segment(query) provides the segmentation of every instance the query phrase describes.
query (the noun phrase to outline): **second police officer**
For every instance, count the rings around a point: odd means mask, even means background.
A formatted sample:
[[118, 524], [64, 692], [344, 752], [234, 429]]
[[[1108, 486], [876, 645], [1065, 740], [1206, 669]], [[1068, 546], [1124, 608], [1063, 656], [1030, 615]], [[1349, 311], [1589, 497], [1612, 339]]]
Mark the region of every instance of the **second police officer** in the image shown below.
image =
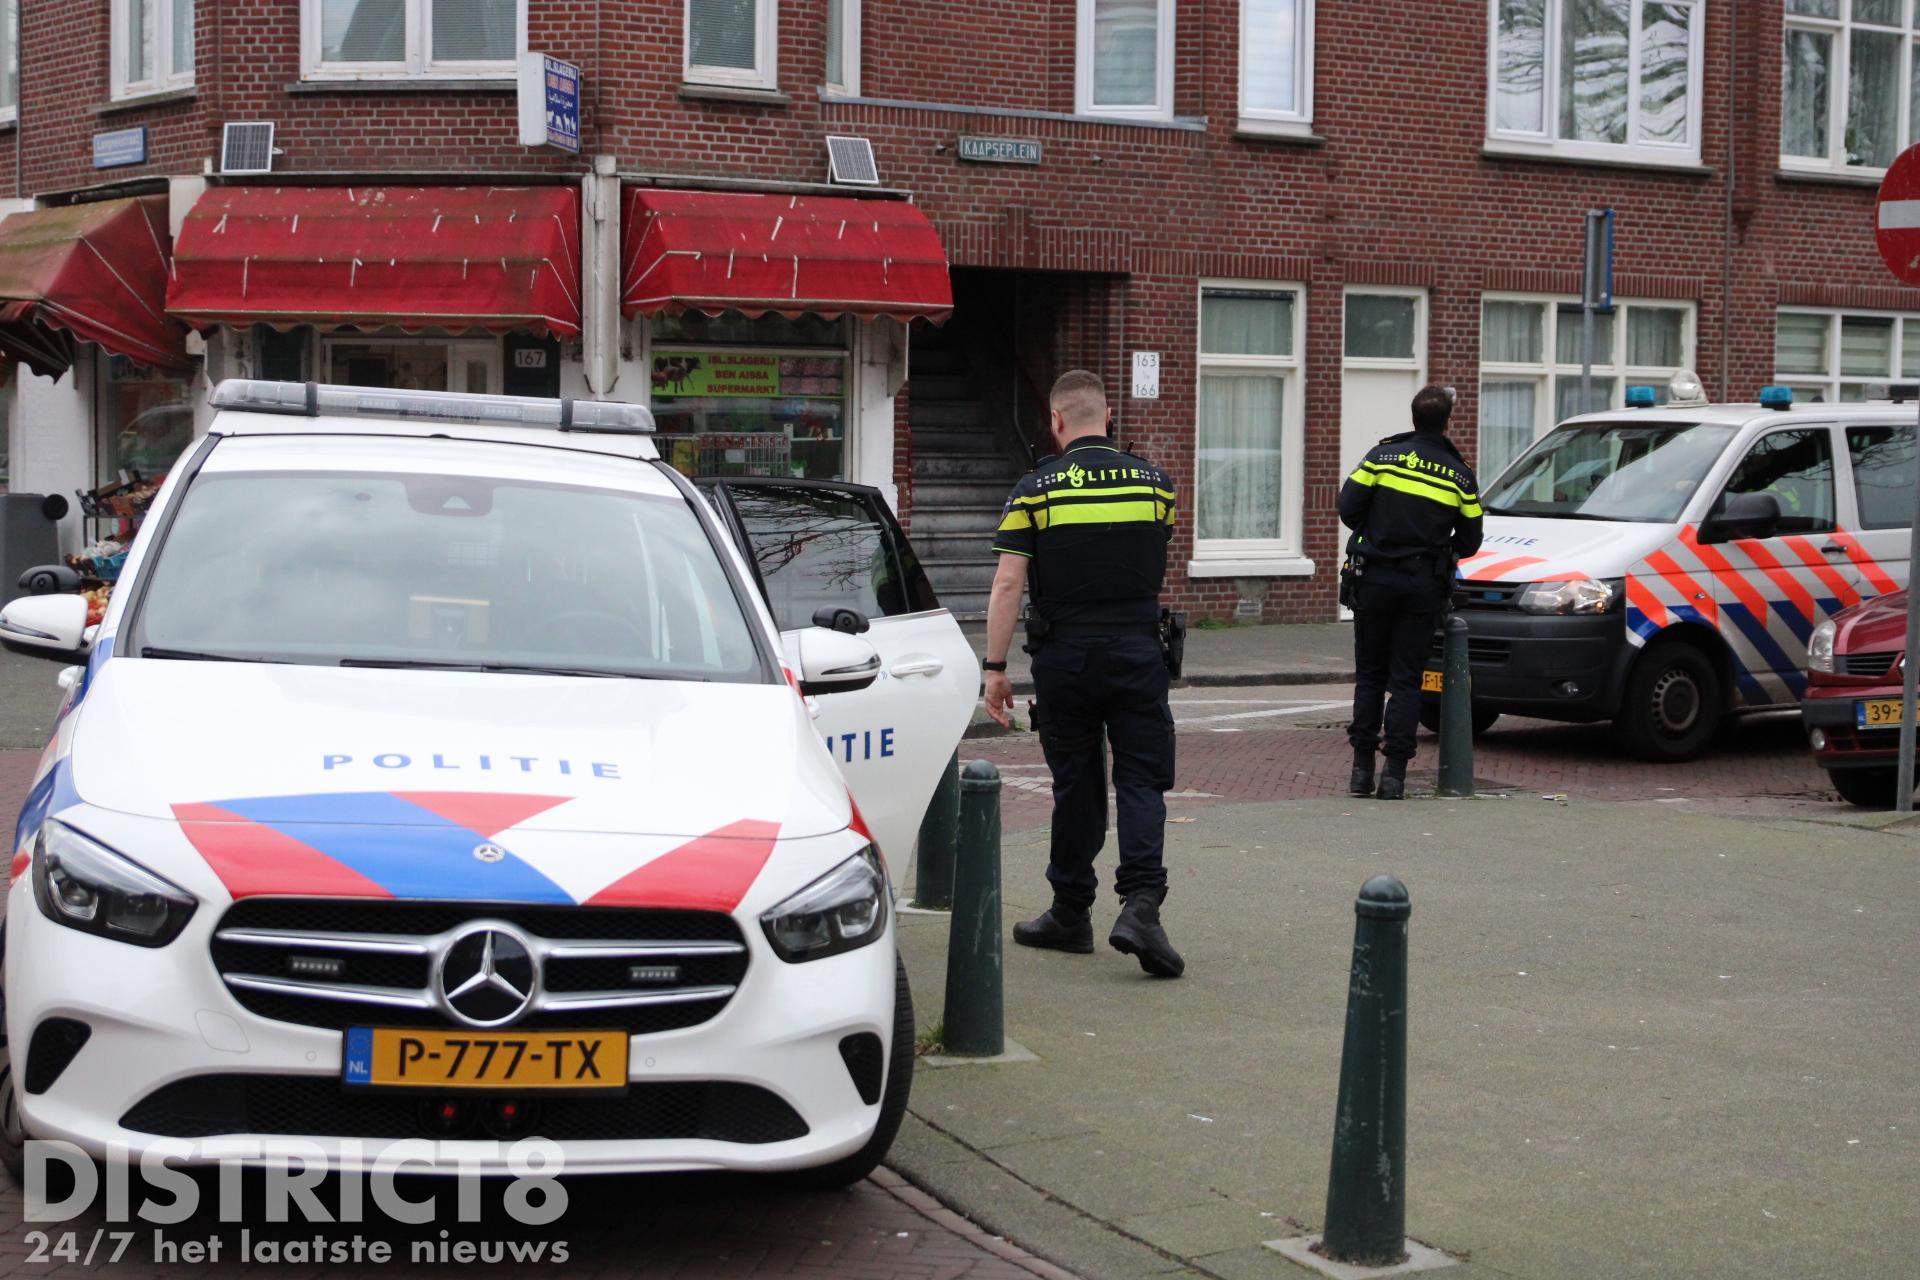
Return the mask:
[[1163, 863], [1166, 793], [1174, 777], [1174, 727], [1168, 703], [1169, 660], [1162, 647], [1160, 594], [1175, 515], [1174, 483], [1162, 469], [1117, 447], [1107, 436], [1111, 413], [1099, 377], [1077, 369], [1060, 376], [1050, 394], [1050, 435], [1059, 452], [1020, 480], [1006, 506], [993, 546], [1000, 560], [989, 600], [985, 696], [988, 712], [1006, 726], [1013, 698], [1005, 664], [1024, 588], [1031, 586], [1032, 610], [1027, 626], [1036, 698], [1033, 719], [1052, 778], [1053, 806], [1048, 877], [1054, 898], [1048, 911], [1012, 930], [1017, 944], [1084, 954], [1094, 951], [1090, 914], [1099, 888], [1093, 865], [1107, 832], [1106, 747], [1111, 746], [1119, 855], [1114, 884], [1123, 904], [1107, 941], [1155, 977], [1179, 977], [1185, 966], [1159, 921], [1168, 883]]

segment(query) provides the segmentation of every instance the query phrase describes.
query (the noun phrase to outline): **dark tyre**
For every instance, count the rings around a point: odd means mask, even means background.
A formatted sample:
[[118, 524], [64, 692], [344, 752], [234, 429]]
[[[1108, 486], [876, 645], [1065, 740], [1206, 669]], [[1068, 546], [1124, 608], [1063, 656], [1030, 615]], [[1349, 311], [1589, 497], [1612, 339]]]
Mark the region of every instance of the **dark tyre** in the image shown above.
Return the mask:
[[1835, 790], [1844, 801], [1857, 806], [1876, 809], [1886, 809], [1893, 806], [1897, 798], [1898, 783], [1897, 770], [1890, 768], [1845, 768], [1828, 770], [1828, 775]]
[[904, 963], [896, 958], [896, 994], [892, 1043], [888, 1070], [882, 1092], [878, 1122], [872, 1137], [860, 1150], [829, 1164], [784, 1175], [789, 1184], [808, 1189], [838, 1189], [866, 1178], [878, 1167], [893, 1143], [905, 1115], [911, 1087], [915, 1058], [915, 1026], [911, 994]]
[[[1471, 724], [1472, 735], [1477, 738], [1486, 732], [1499, 718], [1500, 712], [1475, 706], [1472, 713]], [[1436, 700], [1423, 700], [1420, 709], [1420, 724], [1437, 735], [1440, 725], [1440, 703]]]
[[1685, 643], [1669, 642], [1650, 646], [1638, 660], [1628, 680], [1614, 727], [1625, 749], [1640, 758], [1660, 762], [1677, 762], [1696, 758], [1710, 745], [1723, 719], [1724, 707], [1721, 678], [1713, 662], [1699, 650]]
[[4, 927], [0, 925], [0, 1165], [16, 1186], [25, 1186], [25, 1150], [26, 1136], [19, 1112], [15, 1074], [5, 1022]]

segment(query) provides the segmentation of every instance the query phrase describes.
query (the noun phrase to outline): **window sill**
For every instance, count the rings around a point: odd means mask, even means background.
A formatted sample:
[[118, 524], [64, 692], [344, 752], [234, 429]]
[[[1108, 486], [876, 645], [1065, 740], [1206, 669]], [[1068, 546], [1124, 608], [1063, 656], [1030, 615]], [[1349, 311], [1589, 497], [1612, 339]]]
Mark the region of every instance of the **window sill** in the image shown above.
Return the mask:
[[1883, 183], [1883, 174], [1862, 174], [1837, 171], [1814, 171], [1782, 168], [1776, 171], [1775, 181], [1779, 183], [1852, 187], [1868, 189], [1876, 189]]
[[198, 90], [194, 85], [134, 95], [91, 105], [86, 108], [87, 113], [95, 117], [196, 100]]
[[773, 107], [784, 107], [791, 104], [792, 98], [778, 90], [684, 82], [678, 86], [677, 93], [682, 100], [731, 102]]
[[1310, 577], [1317, 568], [1312, 560], [1301, 557], [1264, 557], [1249, 559], [1216, 559], [1210, 558], [1190, 560], [1187, 565], [1187, 573], [1190, 578]]
[[1482, 160], [1517, 161], [1586, 168], [1627, 169], [1650, 173], [1666, 173], [1695, 178], [1712, 176], [1715, 170], [1693, 161], [1675, 162], [1629, 156], [1611, 157], [1564, 153], [1487, 141], [1482, 145]]
[[284, 85], [285, 92], [296, 95], [372, 93], [489, 93], [512, 94], [517, 92], [517, 82], [514, 78], [405, 76], [387, 78], [337, 79], [321, 77], [305, 79]]
[[923, 100], [846, 96], [831, 92], [824, 87], [819, 90], [820, 101], [831, 106], [871, 107], [940, 113], [987, 118], [1057, 121], [1078, 124], [1104, 125], [1197, 133], [1206, 132], [1207, 117], [1175, 117], [1168, 119], [1091, 115], [1033, 109], [994, 107]]
[[1325, 146], [1328, 139], [1313, 132], [1311, 124], [1305, 122], [1293, 123], [1247, 118], [1239, 119], [1231, 136], [1234, 141], [1298, 146], [1311, 148]]
[[12, 116], [0, 121], [0, 135], [9, 134], [17, 130], [18, 126], [18, 121], [17, 116]]

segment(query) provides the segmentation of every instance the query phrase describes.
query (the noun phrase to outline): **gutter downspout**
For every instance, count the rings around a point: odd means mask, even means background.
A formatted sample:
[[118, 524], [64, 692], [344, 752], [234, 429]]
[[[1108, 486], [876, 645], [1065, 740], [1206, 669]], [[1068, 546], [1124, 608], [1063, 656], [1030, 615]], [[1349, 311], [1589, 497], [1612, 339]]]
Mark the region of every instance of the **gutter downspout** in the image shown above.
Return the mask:
[[1727, 5], [1729, 32], [1728, 81], [1726, 100], [1729, 105], [1727, 128], [1725, 191], [1723, 214], [1723, 243], [1722, 256], [1719, 401], [1726, 404], [1731, 400], [1730, 370], [1734, 218], [1737, 156], [1735, 125], [1737, 114], [1731, 106], [1737, 100], [1735, 89], [1738, 64], [1738, 3]]

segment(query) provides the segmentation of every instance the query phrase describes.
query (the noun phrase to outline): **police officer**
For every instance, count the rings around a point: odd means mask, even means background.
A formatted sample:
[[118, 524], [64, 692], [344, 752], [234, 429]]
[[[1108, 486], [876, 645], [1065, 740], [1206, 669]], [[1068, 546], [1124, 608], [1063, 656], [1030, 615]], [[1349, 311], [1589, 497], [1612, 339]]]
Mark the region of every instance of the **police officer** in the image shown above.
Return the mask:
[[1107, 436], [1111, 413], [1099, 377], [1076, 369], [1061, 376], [1050, 392], [1050, 435], [1059, 452], [1020, 480], [1005, 507], [993, 546], [1000, 559], [989, 601], [985, 701], [992, 718], [1007, 726], [1013, 698], [1005, 663], [1023, 590], [1031, 585], [1032, 611], [1026, 630], [1037, 699], [1033, 716], [1053, 782], [1049, 910], [1012, 930], [1017, 944], [1083, 954], [1094, 951], [1090, 916], [1099, 884], [1092, 866], [1107, 830], [1105, 737], [1112, 750], [1119, 851], [1115, 888], [1124, 903], [1107, 941], [1153, 976], [1178, 977], [1185, 967], [1159, 921], [1168, 886], [1163, 862], [1165, 802], [1174, 774], [1174, 728], [1168, 702], [1169, 674], [1161, 644], [1159, 598], [1175, 514], [1174, 483], [1162, 469], [1115, 446]]
[[[1393, 801], [1404, 797], [1406, 764], [1414, 754], [1420, 695], [1418, 684], [1438, 618], [1452, 589], [1455, 559], [1473, 554], [1481, 545], [1482, 513], [1473, 472], [1445, 434], [1452, 405], [1451, 390], [1429, 384], [1414, 396], [1411, 407], [1414, 430], [1387, 438], [1372, 448], [1342, 487], [1338, 501], [1339, 519], [1349, 528], [1348, 561], [1356, 576], [1351, 604], [1355, 614], [1356, 685], [1353, 718], [1347, 731], [1354, 754], [1349, 792]], [[1375, 788], [1375, 754], [1380, 748], [1384, 706], [1386, 767]]]

